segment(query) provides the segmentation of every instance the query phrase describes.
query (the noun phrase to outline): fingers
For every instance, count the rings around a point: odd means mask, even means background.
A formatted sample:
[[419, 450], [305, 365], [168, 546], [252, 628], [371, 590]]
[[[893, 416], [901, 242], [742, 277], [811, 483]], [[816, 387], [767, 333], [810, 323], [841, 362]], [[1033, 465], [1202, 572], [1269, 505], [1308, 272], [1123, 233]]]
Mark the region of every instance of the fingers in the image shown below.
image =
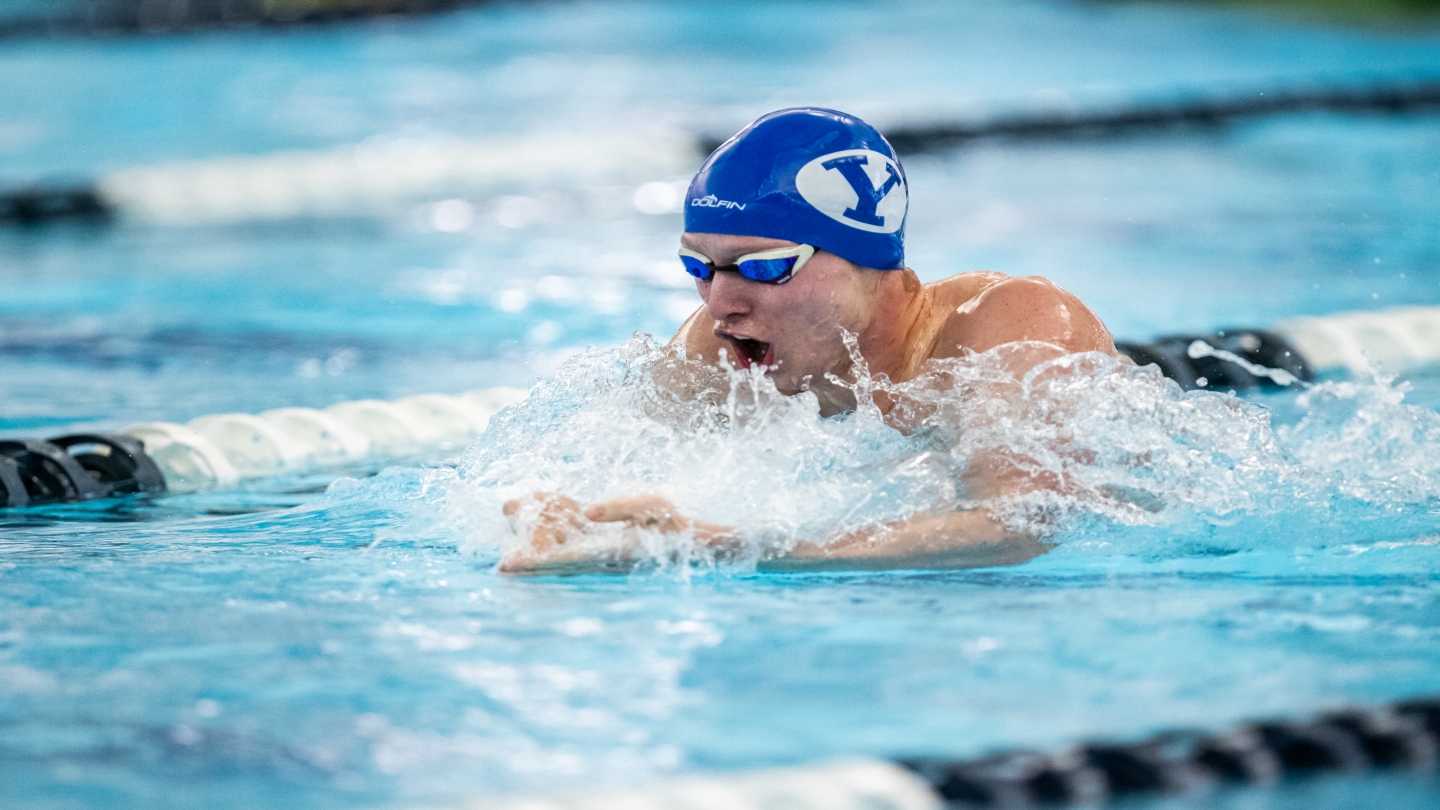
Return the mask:
[[616, 499], [585, 507], [572, 498], [556, 493], [537, 492], [505, 502], [502, 511], [526, 540], [504, 554], [497, 569], [503, 574], [564, 574], [626, 571], [633, 567], [640, 541], [636, 537], [612, 538], [598, 546], [581, 541], [588, 536], [587, 522], [620, 522], [631, 528], [643, 528], [671, 534], [706, 528], [709, 524], [695, 524], [677, 511], [671, 502], [655, 494]]
[[650, 528], [669, 533], [680, 532], [689, 527], [690, 521], [678, 512], [670, 501], [658, 495], [644, 495], [617, 499], [587, 507], [584, 513], [589, 520], [597, 522], [623, 522], [632, 527]]
[[692, 528], [692, 522], [678, 512], [670, 501], [663, 497], [651, 494], [617, 499], [585, 507], [573, 498], [559, 493], [537, 492], [505, 502], [501, 510], [527, 538], [524, 550], [503, 565], [507, 570], [514, 565], [524, 566], [555, 555], [566, 556], [565, 550], [575, 544], [568, 543], [585, 535], [588, 522], [621, 522], [628, 527], [654, 530], [664, 533], [682, 533]]
[[572, 533], [584, 532], [584, 519], [582, 515], [582, 506], [572, 498], [562, 495], [550, 495], [544, 498], [533, 536], [537, 544], [557, 545], [565, 543]]
[[526, 496], [508, 501], [502, 507], [502, 511], [510, 520], [516, 530], [528, 534], [528, 547], [535, 552], [541, 552], [563, 545], [574, 536], [584, 532], [584, 521], [581, 504], [568, 496], [555, 493], [536, 492]]
[[637, 521], [651, 521], [675, 516], [676, 512], [672, 504], [666, 499], [657, 495], [645, 495], [616, 499], [585, 507], [571, 497], [558, 493], [536, 492], [529, 495], [509, 500], [502, 505], [502, 513], [507, 517], [517, 515], [527, 503], [540, 503], [542, 519], [560, 517], [566, 513], [580, 514], [592, 521], [600, 522]]
[[656, 495], [644, 495], [634, 497], [620, 498], [590, 506], [585, 511], [585, 516], [593, 521], [600, 522], [633, 521], [668, 515], [675, 511], [668, 500]]
[[557, 513], [566, 511], [580, 512], [582, 507], [578, 501], [563, 494], [543, 492], [534, 492], [529, 495], [509, 500], [502, 505], [502, 513], [506, 516], [514, 516], [528, 503], [540, 503], [542, 513]]

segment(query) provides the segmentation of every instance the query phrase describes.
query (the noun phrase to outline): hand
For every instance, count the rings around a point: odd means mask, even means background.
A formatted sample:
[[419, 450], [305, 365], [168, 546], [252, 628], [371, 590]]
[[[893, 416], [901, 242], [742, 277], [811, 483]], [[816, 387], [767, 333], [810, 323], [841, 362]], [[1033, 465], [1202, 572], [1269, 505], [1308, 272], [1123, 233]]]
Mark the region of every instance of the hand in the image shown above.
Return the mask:
[[[644, 495], [617, 499], [585, 507], [572, 498], [558, 493], [535, 493], [523, 498], [507, 501], [502, 510], [520, 530], [529, 530], [527, 542], [503, 556], [498, 569], [503, 573], [572, 573], [627, 570], [633, 565], [635, 553], [641, 546], [637, 538], [628, 535], [620, 546], [586, 543], [590, 523], [624, 523], [627, 528], [654, 531], [663, 534], [679, 534], [689, 531], [705, 546], [721, 546], [733, 538], [733, 531], [727, 528], [689, 519], [679, 512], [669, 500], [657, 495]], [[527, 506], [538, 509], [534, 518], [520, 525]]]
[[646, 529], [664, 534], [678, 534], [690, 531], [698, 542], [707, 547], [719, 547], [733, 543], [736, 538], [732, 528], [691, 519], [681, 514], [668, 499], [657, 495], [643, 495], [627, 498], [620, 498], [588, 507], [585, 511], [585, 517], [594, 522], [624, 522], [628, 528]]
[[[586, 523], [581, 503], [563, 494], [537, 492], [525, 497], [509, 500], [502, 507], [503, 514], [511, 519], [511, 525], [519, 531], [529, 531], [525, 544], [504, 554], [498, 569], [503, 573], [538, 572], [554, 568], [562, 568], [587, 559], [592, 555], [578, 548], [579, 542], [584, 535]], [[531, 509], [536, 510], [533, 518], [524, 513]]]
[[634, 497], [620, 498], [590, 506], [584, 510], [584, 516], [593, 522], [624, 522], [627, 527], [648, 529], [667, 534], [681, 533], [692, 527], [692, 521], [679, 513], [669, 499], [656, 495], [643, 495]]

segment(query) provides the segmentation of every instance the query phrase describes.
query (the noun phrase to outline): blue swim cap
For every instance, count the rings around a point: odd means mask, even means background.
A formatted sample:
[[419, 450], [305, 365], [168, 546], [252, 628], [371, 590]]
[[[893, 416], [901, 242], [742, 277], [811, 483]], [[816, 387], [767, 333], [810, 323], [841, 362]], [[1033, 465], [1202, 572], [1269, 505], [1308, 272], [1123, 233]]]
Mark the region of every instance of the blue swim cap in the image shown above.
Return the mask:
[[769, 113], [746, 127], [710, 154], [689, 186], [685, 205], [685, 231], [766, 237], [813, 245], [862, 266], [884, 270], [904, 268], [903, 234], [908, 202], [908, 185], [894, 150], [876, 129], [849, 114], [823, 108], [792, 108]]

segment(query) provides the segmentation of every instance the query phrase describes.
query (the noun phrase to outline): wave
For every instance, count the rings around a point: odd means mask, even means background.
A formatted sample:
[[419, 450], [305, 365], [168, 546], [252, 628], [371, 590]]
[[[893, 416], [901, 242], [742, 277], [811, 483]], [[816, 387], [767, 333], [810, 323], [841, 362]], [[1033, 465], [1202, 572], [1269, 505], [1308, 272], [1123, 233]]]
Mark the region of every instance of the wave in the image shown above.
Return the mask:
[[[1261, 402], [1207, 391], [1183, 391], [1153, 368], [1095, 352], [1054, 357], [1017, 376], [1007, 369], [1036, 345], [1018, 344], [931, 363], [918, 378], [898, 384], [867, 372], [857, 353], [856, 411], [823, 419], [814, 395], [783, 396], [758, 370], [713, 369], [639, 334], [620, 347], [585, 351], [495, 418], [454, 467], [337, 486], [336, 495], [378, 497], [383, 489], [410, 502], [413, 520], [440, 532], [482, 560], [495, 560], [524, 540], [531, 517], [505, 518], [503, 502], [534, 492], [561, 492], [585, 504], [653, 492], [668, 499], [689, 517], [735, 528], [745, 547], [735, 563], [743, 569], [792, 547], [919, 514], [985, 507], [1013, 529], [1035, 534], [1070, 553], [1159, 557], [1221, 554], [1274, 544], [1293, 547], [1301, 535], [1312, 545], [1399, 542], [1440, 533], [1440, 413], [1403, 402], [1407, 388], [1385, 377], [1299, 386]], [[600, 552], [638, 531], [648, 563], [683, 568], [720, 563], [686, 536], [657, 536], [612, 524], [592, 524], [583, 540]], [[972, 490], [972, 471], [983, 464], [1041, 485], [1028, 491], [979, 498]], [[875, 403], [876, 395], [895, 404], [886, 414]]]

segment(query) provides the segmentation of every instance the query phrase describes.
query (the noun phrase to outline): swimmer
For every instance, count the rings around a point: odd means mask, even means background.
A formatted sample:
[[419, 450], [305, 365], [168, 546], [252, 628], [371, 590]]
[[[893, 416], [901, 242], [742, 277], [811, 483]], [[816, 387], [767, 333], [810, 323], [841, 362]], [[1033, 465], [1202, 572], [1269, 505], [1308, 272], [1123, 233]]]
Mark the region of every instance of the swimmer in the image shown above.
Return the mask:
[[[672, 338], [671, 347], [714, 365], [761, 366], [780, 392], [791, 396], [806, 390], [817, 396], [822, 417], [855, 410], [854, 390], [830, 379], [853, 382], [852, 358], [842, 336], [852, 334], [871, 373], [901, 383], [915, 378], [930, 360], [957, 357], [1023, 341], [1007, 358], [1016, 377], [1047, 360], [1077, 352], [1115, 353], [1112, 337], [1096, 315], [1072, 295], [1043, 278], [970, 271], [924, 285], [904, 261], [904, 227], [908, 209], [908, 186], [897, 155], [877, 130], [852, 115], [820, 108], [793, 108], [766, 114], [720, 146], [703, 164], [688, 189], [678, 258], [693, 277], [703, 303]], [[1049, 549], [1035, 537], [1010, 532], [985, 509], [927, 514], [818, 542], [800, 542], [781, 557], [761, 562], [762, 568], [779, 570], [979, 567], [1022, 563]], [[625, 550], [599, 559], [573, 542], [592, 523], [609, 522], [671, 534], [687, 533], [718, 552], [740, 545], [733, 529], [690, 519], [659, 495], [639, 495], [586, 506], [561, 493], [539, 493], [505, 503], [505, 515], [527, 514], [528, 541], [505, 555], [498, 568], [508, 574], [625, 569]], [[1059, 485], [1033, 476], [1024, 464], [997, 453], [974, 460], [965, 472], [966, 495], [977, 501]], [[876, 405], [890, 415], [897, 404], [877, 392]]]

